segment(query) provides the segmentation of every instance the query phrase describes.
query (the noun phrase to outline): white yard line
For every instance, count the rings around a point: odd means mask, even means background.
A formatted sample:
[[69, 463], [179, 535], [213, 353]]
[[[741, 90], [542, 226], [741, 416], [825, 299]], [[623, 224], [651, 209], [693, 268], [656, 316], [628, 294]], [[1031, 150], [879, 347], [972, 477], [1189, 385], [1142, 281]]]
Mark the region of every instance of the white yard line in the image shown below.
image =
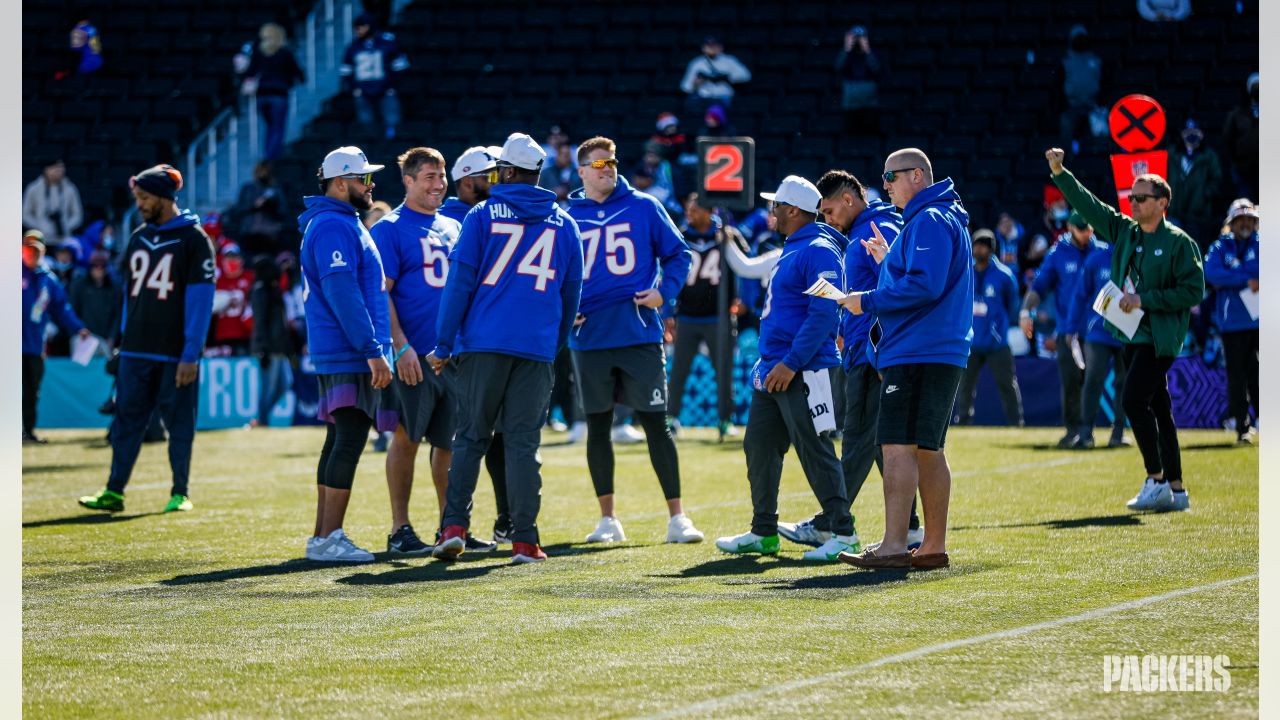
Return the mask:
[[837, 671], [728, 695], [674, 708], [654, 715], [643, 716], [649, 720], [683, 717], [697, 717], [772, 695], [789, 693], [816, 685], [822, 685], [878, 667], [910, 661], [926, 656], [964, 647], [1000, 641], [1070, 624], [1093, 620], [1115, 614], [1144, 607], [1187, 595], [1221, 588], [1258, 579], [1258, 574], [1253, 574], [1176, 590], [1109, 606], [1062, 618], [980, 635], [939, 643], [884, 657]]

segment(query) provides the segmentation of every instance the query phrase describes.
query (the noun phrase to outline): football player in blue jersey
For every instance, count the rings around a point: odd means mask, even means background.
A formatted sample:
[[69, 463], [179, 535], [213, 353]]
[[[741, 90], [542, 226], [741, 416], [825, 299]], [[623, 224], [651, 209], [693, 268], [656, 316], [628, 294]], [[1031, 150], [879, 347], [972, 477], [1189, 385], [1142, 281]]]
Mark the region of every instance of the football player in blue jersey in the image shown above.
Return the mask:
[[578, 223], [583, 243], [584, 263], [582, 298], [574, 330], [569, 339], [577, 381], [587, 419], [587, 464], [601, 510], [601, 520], [586, 542], [613, 542], [627, 539], [614, 507], [614, 456], [611, 434], [615, 397], [629, 405], [644, 428], [652, 464], [666, 499], [670, 516], [666, 538], [668, 542], [700, 542], [704, 536], [683, 513], [677, 450], [666, 421], [668, 391], [660, 309], [679, 294], [690, 267], [690, 251], [663, 207], [654, 197], [634, 189], [618, 172], [615, 141], [605, 137], [594, 137], [578, 145], [577, 160], [583, 187], [570, 195], [569, 215]]
[[437, 324], [437, 346], [426, 359], [435, 373], [442, 373], [450, 360], [456, 361], [460, 414], [449, 480], [441, 540], [432, 551], [435, 558], [452, 559], [463, 553], [479, 466], [496, 426], [501, 425], [506, 454], [506, 477], [512, 524], [513, 560], [518, 563], [543, 561], [547, 557], [540, 547], [536, 521], [540, 505], [541, 477], [538, 450], [550, 399], [554, 357], [567, 341], [578, 307], [583, 272], [582, 243], [576, 222], [555, 204], [555, 194], [536, 185], [546, 154], [527, 134], [516, 133], [507, 138], [498, 161], [499, 185], [492, 187], [491, 198], [468, 213], [450, 259], [450, 268]]
[[777, 502], [784, 457], [793, 444], [805, 474], [829, 524], [831, 536], [817, 548], [804, 552], [804, 559], [831, 562], [856, 545], [843, 475], [831, 438], [819, 432], [820, 426], [835, 430], [829, 369], [840, 365], [835, 340], [838, 326], [837, 307], [833, 301], [804, 293], [821, 278], [839, 288], [843, 283], [842, 257], [848, 241], [834, 228], [816, 220], [822, 195], [812, 183], [798, 176], [787, 176], [776, 193], [761, 193], [770, 202], [778, 233], [787, 239], [772, 273], [761, 321], [760, 358], [752, 370], [752, 398], [744, 442], [754, 515], [749, 532], [717, 539], [716, 546], [724, 552], [776, 554], [779, 549]]
[[182, 185], [182, 175], [170, 165], [157, 165], [130, 178], [130, 188], [144, 224], [135, 230], [124, 253], [122, 273], [127, 290], [117, 380], [116, 417], [111, 431], [112, 467], [106, 488], [93, 496], [80, 497], [79, 504], [94, 510], [123, 511], [125, 490], [154, 410], [160, 407], [169, 435], [169, 458], [173, 476], [171, 495], [164, 512], [191, 510], [188, 483], [197, 412], [199, 364], [212, 315], [214, 288], [214, 248], [195, 213], [180, 210], [175, 198]]
[[355, 545], [342, 528], [356, 469], [372, 425], [380, 432], [391, 432], [399, 425], [398, 411], [383, 391], [391, 383], [391, 346], [389, 309], [382, 261], [373, 239], [361, 223], [358, 212], [372, 206], [373, 174], [384, 167], [370, 164], [359, 147], [346, 146], [328, 153], [318, 173], [322, 195], [303, 198], [306, 209], [298, 219], [303, 235], [300, 254], [308, 343], [319, 381], [319, 418], [329, 423], [317, 470], [317, 515], [315, 533], [307, 542], [306, 559], [330, 562], [371, 562], [373, 554]]

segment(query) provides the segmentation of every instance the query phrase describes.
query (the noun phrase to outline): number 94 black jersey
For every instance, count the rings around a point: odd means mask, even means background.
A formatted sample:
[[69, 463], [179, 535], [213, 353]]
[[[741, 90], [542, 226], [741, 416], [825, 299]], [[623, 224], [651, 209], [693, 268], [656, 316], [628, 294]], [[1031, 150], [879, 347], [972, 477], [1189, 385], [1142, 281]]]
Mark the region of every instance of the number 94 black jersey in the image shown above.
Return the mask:
[[[125, 309], [121, 349], [122, 353], [169, 360], [192, 360], [186, 337], [188, 329], [187, 307], [189, 286], [208, 284], [210, 300], [215, 279], [215, 255], [212, 241], [200, 226], [198, 215], [185, 213], [159, 226], [144, 224], [133, 232], [121, 261], [121, 276], [125, 282]], [[202, 326], [207, 333], [209, 317], [190, 328], [197, 331]], [[205, 340], [201, 332], [195, 354], [197, 358]], [[193, 314], [201, 311], [192, 307]]]

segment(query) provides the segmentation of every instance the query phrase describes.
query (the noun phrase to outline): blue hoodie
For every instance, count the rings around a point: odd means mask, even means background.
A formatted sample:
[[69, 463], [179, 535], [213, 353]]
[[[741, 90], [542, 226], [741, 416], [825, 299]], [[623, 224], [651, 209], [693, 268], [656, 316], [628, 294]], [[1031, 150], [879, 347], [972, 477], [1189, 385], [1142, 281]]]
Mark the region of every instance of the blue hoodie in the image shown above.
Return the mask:
[[299, 227], [303, 234], [300, 256], [304, 286], [304, 310], [310, 352], [318, 374], [359, 373], [369, 372], [368, 360], [380, 357], [390, 358], [390, 322], [382, 261], [376, 246], [352, 205], [326, 196], [304, 196], [306, 210], [299, 216]]
[[663, 342], [663, 323], [658, 309], [639, 306], [633, 302], [635, 293], [657, 287], [665, 303], [672, 302], [684, 286], [691, 263], [691, 254], [683, 238], [660, 203], [652, 196], [634, 189], [625, 178], [620, 177], [611, 195], [602, 203], [586, 198], [583, 188], [570, 193], [568, 214], [578, 223], [583, 244], [584, 264], [581, 300], [578, 312], [587, 318], [570, 336], [569, 343], [574, 350], [594, 350]]
[[492, 352], [552, 363], [559, 349], [564, 346], [578, 309], [583, 275], [582, 241], [576, 222], [556, 205], [555, 193], [532, 185], [505, 184], [493, 186], [490, 199], [477, 205], [465, 217], [457, 244], [450, 256], [450, 269], [438, 318], [436, 356], [442, 359], [464, 352]]
[[1259, 279], [1259, 238], [1256, 232], [1244, 242], [1237, 241], [1232, 233], [1225, 234], [1213, 243], [1204, 262], [1205, 282], [1217, 288], [1214, 319], [1221, 332], [1233, 332], [1259, 329], [1259, 320], [1250, 317], [1239, 294], [1247, 287], [1249, 279]]
[[1105, 244], [1095, 234], [1088, 245], [1082, 250], [1076, 247], [1068, 231], [1049, 251], [1037, 272], [1032, 288], [1042, 299], [1053, 291], [1055, 299], [1055, 308], [1060, 334], [1064, 333], [1063, 328], [1067, 323], [1085, 262], [1093, 251]]
[[972, 260], [971, 239], [967, 229], [968, 217], [951, 178], [934, 183], [917, 194], [903, 210], [904, 228], [897, 241], [892, 244], [881, 266], [877, 289], [861, 296], [863, 312], [875, 314], [882, 333], [878, 344], [869, 345], [868, 353], [877, 369], [904, 364], [937, 363], [966, 367], [972, 338]]
[[48, 269], [39, 266], [33, 271], [24, 264], [22, 268], [22, 355], [43, 355], [45, 326], [50, 319], [69, 335], [77, 334], [83, 325], [72, 309], [61, 284]]
[[[902, 217], [895, 206], [890, 203], [873, 199], [855, 219], [850, 231], [843, 264], [845, 282], [844, 293], [869, 291], [877, 287], [880, 269], [873, 256], [867, 252], [861, 241], [874, 239], [871, 224], [876, 225], [887, 242], [892, 244], [900, 233], [903, 225]], [[840, 333], [843, 339], [842, 366], [847, 373], [859, 365], [868, 363], [867, 346], [873, 321], [872, 315], [868, 313], [856, 315], [841, 309]]]
[[839, 366], [840, 358], [835, 342], [838, 320], [838, 305], [828, 299], [807, 295], [803, 292], [820, 278], [824, 278], [839, 288], [843, 283], [842, 257], [848, 241], [837, 229], [820, 222], [813, 222], [796, 231], [788, 237], [770, 277], [765, 305], [761, 316], [759, 344], [760, 357], [752, 371], [752, 385], [758, 390], [763, 390], [763, 380], [777, 363], [781, 362], [794, 371], [815, 370]]
[[445, 200], [441, 207], [437, 210], [437, 214], [450, 218], [461, 224], [467, 213], [474, 207], [466, 204], [456, 197], [450, 197]]
[[1016, 280], [1011, 270], [993, 256], [984, 270], [973, 269], [973, 329], [972, 350], [987, 352], [1008, 347], [1008, 332], [1011, 322], [1019, 316], [1020, 302]]
[[1100, 242], [1085, 261], [1068, 315], [1063, 324], [1065, 333], [1079, 335], [1082, 341], [1096, 343], [1112, 347], [1120, 347], [1121, 343], [1110, 334], [1102, 317], [1093, 310], [1093, 303], [1099, 291], [1111, 278], [1112, 247], [1108, 244]]

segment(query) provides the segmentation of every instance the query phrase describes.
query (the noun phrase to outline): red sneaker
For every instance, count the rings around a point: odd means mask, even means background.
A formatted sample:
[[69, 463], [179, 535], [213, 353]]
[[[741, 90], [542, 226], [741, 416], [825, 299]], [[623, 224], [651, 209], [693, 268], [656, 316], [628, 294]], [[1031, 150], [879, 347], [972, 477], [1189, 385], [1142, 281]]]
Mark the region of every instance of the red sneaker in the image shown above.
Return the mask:
[[432, 550], [432, 556], [439, 559], [450, 560], [456, 559], [465, 550], [465, 540], [467, 533], [467, 528], [460, 525], [451, 525], [444, 528], [440, 540]]
[[542, 549], [536, 544], [517, 542], [513, 544], [513, 563], [531, 563], [545, 561], [548, 557]]

